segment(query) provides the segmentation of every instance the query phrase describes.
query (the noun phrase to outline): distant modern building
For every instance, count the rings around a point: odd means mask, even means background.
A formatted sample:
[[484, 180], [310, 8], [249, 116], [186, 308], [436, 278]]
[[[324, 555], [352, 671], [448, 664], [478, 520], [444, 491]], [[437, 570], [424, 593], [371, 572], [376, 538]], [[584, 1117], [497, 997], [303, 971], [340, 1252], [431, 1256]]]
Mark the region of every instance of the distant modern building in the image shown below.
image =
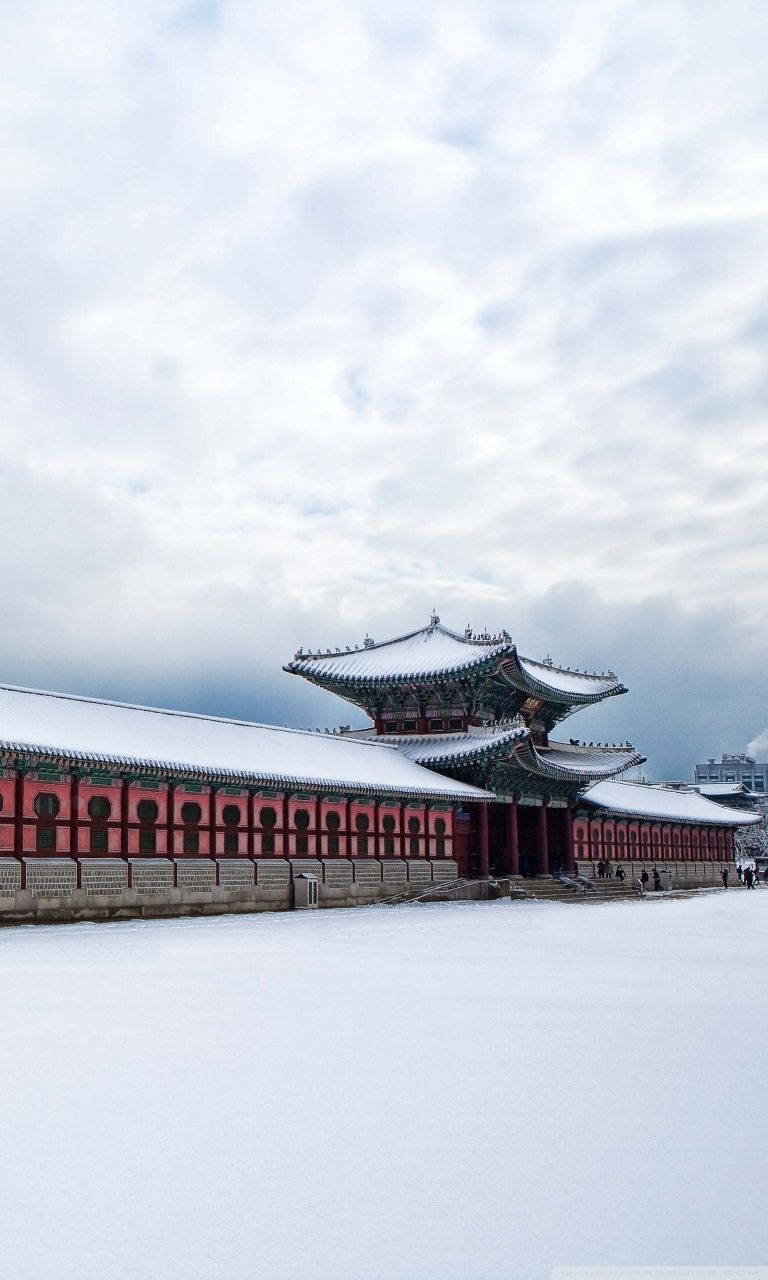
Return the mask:
[[737, 754], [723, 753], [719, 761], [711, 757], [706, 763], [697, 763], [694, 768], [694, 784], [716, 785], [742, 783], [748, 790], [768, 796], [768, 762], [758, 763], [755, 758], [743, 753]]

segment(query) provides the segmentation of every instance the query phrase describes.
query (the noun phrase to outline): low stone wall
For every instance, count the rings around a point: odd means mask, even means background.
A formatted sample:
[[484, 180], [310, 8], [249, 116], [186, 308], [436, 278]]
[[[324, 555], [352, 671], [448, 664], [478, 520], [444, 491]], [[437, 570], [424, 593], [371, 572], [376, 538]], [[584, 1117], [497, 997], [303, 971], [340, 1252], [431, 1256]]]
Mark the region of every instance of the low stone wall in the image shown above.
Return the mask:
[[[672, 888], [722, 887], [721, 867], [728, 864], [730, 884], [738, 881], [735, 866], [731, 863], [700, 861], [649, 860], [644, 862], [640, 861], [621, 860], [621, 864], [625, 871], [628, 880], [639, 880], [644, 866], [650, 878], [649, 886], [652, 890], [654, 865], [660, 872], [666, 870], [670, 872], [670, 883]], [[579, 860], [576, 865], [580, 874], [599, 883], [597, 872], [597, 861]], [[618, 862], [614, 859], [611, 863], [612, 875], [615, 871]]]
[[306, 859], [186, 858], [82, 858], [4, 858], [0, 859], [0, 924], [206, 915], [291, 910], [294, 905], [293, 879], [301, 873], [316, 875], [319, 883], [319, 904], [322, 908], [368, 905], [410, 890], [417, 896], [433, 884], [457, 879], [457, 864], [451, 860]]

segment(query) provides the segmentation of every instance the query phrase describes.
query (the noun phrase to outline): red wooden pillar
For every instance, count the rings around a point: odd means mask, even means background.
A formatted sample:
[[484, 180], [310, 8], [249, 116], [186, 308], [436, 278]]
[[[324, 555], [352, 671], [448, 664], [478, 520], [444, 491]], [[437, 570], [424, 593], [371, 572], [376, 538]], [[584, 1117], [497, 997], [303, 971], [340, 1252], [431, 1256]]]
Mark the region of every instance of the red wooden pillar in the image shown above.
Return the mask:
[[345, 808], [346, 836], [345, 846], [346, 848], [346, 858], [351, 860], [353, 856], [352, 816], [352, 805], [351, 798], [347, 797]]
[[511, 876], [519, 876], [519, 845], [517, 811], [517, 803], [514, 799], [507, 803], [506, 810], [507, 858], [508, 871]]
[[566, 874], [570, 875], [574, 873], [576, 868], [572, 811], [568, 805], [564, 811], [565, 831], [565, 868]]
[[322, 800], [319, 793], [315, 799], [314, 811], [315, 839], [315, 857], [319, 859], [323, 856], [322, 847]]
[[81, 871], [79, 859], [79, 841], [78, 836], [79, 824], [78, 820], [79, 796], [79, 775], [73, 771], [70, 776], [70, 857], [76, 860], [76, 887], [81, 888]]
[[286, 790], [284, 794], [282, 804], [282, 826], [283, 840], [282, 845], [283, 851], [282, 855], [285, 859], [290, 857], [289, 815], [289, 794]]
[[216, 807], [217, 791], [215, 785], [211, 784], [209, 791], [209, 857], [214, 860], [214, 873], [217, 878], [218, 865], [215, 861], [217, 852], [216, 847], [217, 822]]
[[[166, 843], [167, 857], [173, 860], [175, 857], [175, 843], [174, 834], [175, 812], [175, 783], [170, 779], [167, 784], [166, 803]], [[176, 884], [175, 873], [174, 869], [174, 885]]]
[[489, 878], [489, 837], [488, 804], [483, 802], [479, 806], [479, 861], [478, 872], [480, 877], [485, 879]]
[[247, 831], [247, 857], [253, 858], [255, 854], [255, 796], [253, 790], [248, 789], [246, 799]]
[[537, 813], [538, 834], [536, 866], [536, 874], [542, 876], [549, 875], [548, 839], [547, 828], [547, 805], [543, 802]]

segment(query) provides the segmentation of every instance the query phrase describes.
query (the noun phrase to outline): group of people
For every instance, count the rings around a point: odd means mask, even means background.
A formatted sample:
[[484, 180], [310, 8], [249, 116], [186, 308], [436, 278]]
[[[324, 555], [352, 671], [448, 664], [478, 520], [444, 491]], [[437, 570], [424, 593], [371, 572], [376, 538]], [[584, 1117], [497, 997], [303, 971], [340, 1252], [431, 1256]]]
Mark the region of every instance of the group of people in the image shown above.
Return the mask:
[[626, 872], [621, 863], [618, 862], [614, 872], [610, 860], [602, 859], [597, 863], [597, 875], [599, 879], [608, 879], [615, 878], [623, 881], [626, 877]]
[[[754, 889], [760, 882], [760, 871], [756, 864], [737, 864], [737, 873], [740, 884], [745, 884], [748, 889]], [[728, 887], [728, 868], [724, 866], [721, 871], [724, 887]], [[768, 867], [763, 872], [763, 882], [768, 884]]]

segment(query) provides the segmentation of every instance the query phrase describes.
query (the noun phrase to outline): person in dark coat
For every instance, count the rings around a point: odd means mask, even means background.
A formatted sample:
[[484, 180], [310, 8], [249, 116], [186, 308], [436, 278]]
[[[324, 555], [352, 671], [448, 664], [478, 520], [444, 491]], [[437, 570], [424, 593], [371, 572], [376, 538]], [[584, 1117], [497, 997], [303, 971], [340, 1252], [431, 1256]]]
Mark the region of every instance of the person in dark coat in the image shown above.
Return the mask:
[[724, 865], [721, 869], [721, 875], [724, 889], [727, 889], [728, 885], [729, 869]]
[[740, 884], [744, 884], [744, 872], [743, 868], [740, 863], [737, 868], [738, 879]]
[[744, 872], [744, 878], [748, 889], [753, 889], [754, 885], [754, 873], [752, 868], [748, 866]]
[[661, 880], [658, 869], [654, 865], [653, 869], [654, 891], [659, 891], [661, 888]]
[[646, 892], [650, 878], [647, 869], [643, 867], [640, 878], [641, 883], [643, 892]]
[[598, 878], [605, 878], [605, 863], [602, 857], [598, 863], [597, 870]]
[[625, 879], [626, 874], [622, 865], [619, 863], [616, 868], [615, 874], [615, 878], [619, 879], [622, 883]]

